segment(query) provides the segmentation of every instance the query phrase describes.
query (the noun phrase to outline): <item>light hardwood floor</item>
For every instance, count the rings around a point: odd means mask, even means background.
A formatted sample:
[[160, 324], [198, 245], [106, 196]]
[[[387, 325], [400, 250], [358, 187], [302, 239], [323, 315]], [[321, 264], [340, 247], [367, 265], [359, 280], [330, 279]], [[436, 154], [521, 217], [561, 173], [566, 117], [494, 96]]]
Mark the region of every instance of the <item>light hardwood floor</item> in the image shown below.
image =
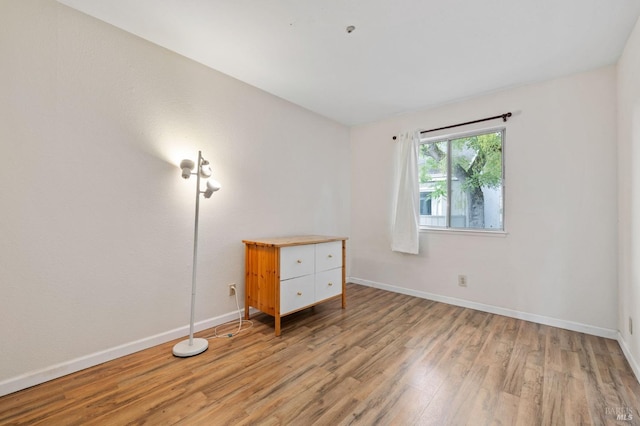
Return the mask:
[[[193, 358], [179, 359], [171, 356], [171, 342], [0, 398], [0, 424], [86, 425], [165, 424], [206, 425], [374, 425], [454, 425], [471, 424], [538, 425], [639, 424], [640, 387], [616, 341], [356, 285], [347, 284], [347, 310], [341, 310], [339, 299], [284, 318], [281, 337], [274, 337], [273, 319], [262, 314], [254, 316], [254, 328], [232, 339], [212, 339], [208, 351]], [[616, 421], [616, 414], [632, 414], [632, 421]], [[211, 335], [210, 330], [197, 334], [202, 338]]]

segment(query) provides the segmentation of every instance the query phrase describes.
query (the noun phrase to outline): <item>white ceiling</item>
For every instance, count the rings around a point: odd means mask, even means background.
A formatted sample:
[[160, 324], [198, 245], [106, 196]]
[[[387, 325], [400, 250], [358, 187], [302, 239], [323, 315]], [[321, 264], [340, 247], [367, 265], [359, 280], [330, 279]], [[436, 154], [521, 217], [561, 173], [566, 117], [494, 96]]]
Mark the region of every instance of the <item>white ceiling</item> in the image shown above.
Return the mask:
[[[640, 13], [640, 1], [636, 0], [59, 0], [60, 2], [275, 95], [347, 125], [359, 124], [504, 88], [544, 80], [615, 63]], [[350, 24], [357, 28], [350, 34], [345, 30]]]

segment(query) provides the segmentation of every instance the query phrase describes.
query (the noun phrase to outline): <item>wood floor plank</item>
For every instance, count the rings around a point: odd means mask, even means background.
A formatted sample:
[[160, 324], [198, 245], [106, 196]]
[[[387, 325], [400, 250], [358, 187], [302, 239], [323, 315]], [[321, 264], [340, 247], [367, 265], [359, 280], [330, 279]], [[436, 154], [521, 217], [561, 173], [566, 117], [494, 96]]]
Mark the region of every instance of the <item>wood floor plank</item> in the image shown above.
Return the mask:
[[522, 388], [519, 394], [520, 398], [518, 409], [516, 425], [541, 425], [543, 416], [542, 409], [543, 387], [543, 367], [533, 364], [525, 365], [523, 372], [524, 376], [523, 381]]
[[0, 398], [0, 425], [89, 425], [120, 424], [183, 425], [423, 425], [574, 425], [616, 425], [616, 412], [631, 412], [635, 421], [640, 420], [640, 386], [616, 341], [353, 284], [346, 285], [350, 305], [343, 310], [338, 299], [282, 318], [282, 337], [273, 336], [273, 317], [259, 314], [253, 317], [254, 327], [233, 338], [215, 339], [210, 329], [196, 335], [210, 339], [210, 349], [195, 357], [183, 359], [172, 356], [170, 342]]
[[504, 380], [503, 390], [510, 393], [515, 396], [521, 396], [521, 391], [524, 385], [527, 355], [530, 351], [529, 347], [525, 345], [517, 345], [514, 349], [511, 355], [505, 376], [505, 382]]
[[482, 420], [479, 424], [487, 424], [511, 426], [517, 424], [517, 417], [520, 398], [505, 392], [499, 392], [496, 397], [497, 401], [493, 413], [493, 417], [486, 417], [478, 418]]
[[568, 374], [559, 372], [553, 369], [546, 369], [543, 378], [542, 420], [542, 424], [557, 425], [564, 425], [567, 400], [562, 396], [568, 392]]
[[567, 425], [585, 425], [585, 426], [593, 424], [589, 414], [588, 403], [584, 388], [584, 382], [572, 373], [567, 376], [567, 382], [566, 393], [571, 396], [571, 402], [564, 404], [564, 423]]

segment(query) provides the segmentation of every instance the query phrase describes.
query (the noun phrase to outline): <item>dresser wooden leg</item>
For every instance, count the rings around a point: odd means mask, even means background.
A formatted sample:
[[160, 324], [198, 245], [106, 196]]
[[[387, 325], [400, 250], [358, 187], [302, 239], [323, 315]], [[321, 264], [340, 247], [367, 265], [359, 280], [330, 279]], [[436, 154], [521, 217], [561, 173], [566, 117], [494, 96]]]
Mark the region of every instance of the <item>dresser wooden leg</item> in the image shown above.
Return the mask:
[[275, 318], [275, 335], [276, 337], [281, 335], [281, 319], [279, 315], [276, 315]]

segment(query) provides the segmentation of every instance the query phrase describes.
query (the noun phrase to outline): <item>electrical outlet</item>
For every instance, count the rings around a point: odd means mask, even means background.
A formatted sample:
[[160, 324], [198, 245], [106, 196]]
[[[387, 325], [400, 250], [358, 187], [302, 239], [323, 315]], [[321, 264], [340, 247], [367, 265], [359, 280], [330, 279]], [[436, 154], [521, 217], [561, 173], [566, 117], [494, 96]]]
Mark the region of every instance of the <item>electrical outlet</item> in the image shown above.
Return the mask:
[[633, 324], [632, 317], [629, 317], [629, 333], [632, 334], [633, 334]]
[[458, 275], [458, 285], [462, 287], [467, 287], [467, 279], [466, 275]]
[[229, 284], [229, 296], [234, 296], [236, 293], [236, 288], [235, 283], [231, 283], [233, 284]]

